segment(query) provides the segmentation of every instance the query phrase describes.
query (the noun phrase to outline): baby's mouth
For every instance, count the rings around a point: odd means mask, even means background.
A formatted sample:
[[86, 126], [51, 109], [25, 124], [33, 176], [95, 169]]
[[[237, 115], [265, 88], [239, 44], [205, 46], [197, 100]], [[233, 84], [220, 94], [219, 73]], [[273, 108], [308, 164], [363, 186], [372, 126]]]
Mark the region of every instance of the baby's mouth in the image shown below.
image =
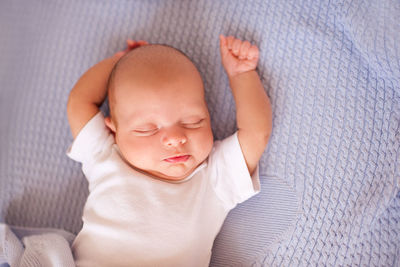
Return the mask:
[[190, 157], [190, 155], [183, 155], [181, 156], [176, 156], [164, 159], [164, 161], [171, 163], [177, 163], [186, 162]]

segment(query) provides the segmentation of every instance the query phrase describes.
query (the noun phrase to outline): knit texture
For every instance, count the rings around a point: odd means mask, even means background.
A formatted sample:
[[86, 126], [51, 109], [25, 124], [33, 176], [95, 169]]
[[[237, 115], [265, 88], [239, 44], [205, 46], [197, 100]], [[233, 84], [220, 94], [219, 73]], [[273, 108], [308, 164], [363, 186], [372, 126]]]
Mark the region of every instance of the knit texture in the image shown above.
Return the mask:
[[[229, 216], [213, 248], [212, 266], [400, 266], [400, 133], [400, 2], [395, 0], [346, 0], [334, 1], [312, 0], [251, 0], [247, 1], [179, 0], [111, 0], [42, 1], [2, 0], [0, 4], [0, 200], [0, 221], [12, 225], [59, 228], [77, 234], [82, 224], [80, 217], [88, 192], [86, 182], [79, 165], [66, 157], [65, 152], [72, 141], [66, 116], [66, 104], [69, 92], [82, 73], [95, 63], [123, 48], [127, 38], [171, 45], [188, 54], [202, 73], [215, 139], [221, 139], [235, 132], [235, 106], [227, 78], [220, 61], [218, 34], [233, 35], [259, 45], [261, 56], [257, 70], [271, 100], [273, 112], [273, 133], [260, 163], [261, 194], [237, 207]], [[299, 200], [300, 213], [294, 204]]]
[[75, 236], [70, 233], [56, 229], [17, 227], [12, 227], [0, 223], [0, 266], [3, 267], [4, 265], [14, 267], [53, 267], [57, 266], [68, 267], [74, 267], [75, 265], [70, 247]]

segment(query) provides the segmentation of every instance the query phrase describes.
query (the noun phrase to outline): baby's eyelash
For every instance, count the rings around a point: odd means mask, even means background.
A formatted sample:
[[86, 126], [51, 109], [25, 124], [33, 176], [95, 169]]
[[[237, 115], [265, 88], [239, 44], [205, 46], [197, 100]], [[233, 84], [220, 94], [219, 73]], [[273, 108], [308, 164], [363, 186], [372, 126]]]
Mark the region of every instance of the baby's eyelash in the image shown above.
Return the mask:
[[136, 134], [145, 136], [150, 135], [156, 132], [158, 129], [142, 130], [136, 129], [138, 130], [134, 130], [132, 131]]
[[183, 123], [181, 124], [185, 126], [186, 127], [190, 127], [188, 128], [192, 127], [196, 127], [200, 126], [200, 125], [204, 120], [205, 119], [200, 119], [199, 121], [187, 123]]

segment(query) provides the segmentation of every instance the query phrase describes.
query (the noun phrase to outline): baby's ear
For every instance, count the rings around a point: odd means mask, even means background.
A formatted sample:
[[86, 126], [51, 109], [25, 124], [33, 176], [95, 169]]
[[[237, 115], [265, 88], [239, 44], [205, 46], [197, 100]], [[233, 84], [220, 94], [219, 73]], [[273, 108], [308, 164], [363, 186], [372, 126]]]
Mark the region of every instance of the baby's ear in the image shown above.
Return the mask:
[[114, 122], [112, 121], [110, 117], [105, 117], [105, 120], [104, 118], [106, 126], [114, 133], [116, 132], [116, 128]]

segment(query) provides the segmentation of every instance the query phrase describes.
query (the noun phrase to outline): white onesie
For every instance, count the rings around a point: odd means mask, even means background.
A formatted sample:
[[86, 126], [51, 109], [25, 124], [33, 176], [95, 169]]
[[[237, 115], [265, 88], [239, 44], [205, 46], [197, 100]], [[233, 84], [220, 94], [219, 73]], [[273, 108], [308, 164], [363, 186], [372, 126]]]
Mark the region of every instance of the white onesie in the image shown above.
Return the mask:
[[74, 141], [67, 154], [71, 158], [82, 163], [82, 169], [89, 183], [89, 195], [83, 211], [83, 227], [76, 237], [72, 247], [77, 266], [208, 266], [210, 261], [212, 245], [229, 211], [239, 203], [244, 201], [256, 194], [260, 190], [258, 167], [251, 178], [249, 174], [237, 137], [237, 133], [221, 141], [216, 141], [209, 156], [190, 176], [179, 182], [170, 182], [158, 179], [135, 169], [125, 162], [121, 155], [112, 135], [105, 125], [103, 116], [100, 111], [84, 127]]

